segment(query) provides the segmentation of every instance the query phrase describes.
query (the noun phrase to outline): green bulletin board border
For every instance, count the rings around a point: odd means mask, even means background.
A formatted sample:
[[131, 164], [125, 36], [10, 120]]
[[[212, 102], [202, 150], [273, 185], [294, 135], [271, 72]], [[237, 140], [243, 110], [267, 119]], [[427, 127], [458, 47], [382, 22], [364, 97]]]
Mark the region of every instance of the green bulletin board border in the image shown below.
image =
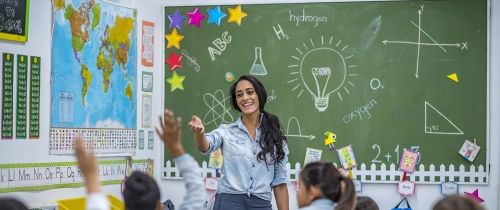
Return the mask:
[[[72, 188], [83, 187], [85, 186], [84, 182], [78, 182], [76, 183], [66, 183], [54, 184], [31, 186], [0, 188], [0, 193], [24, 192], [35, 191], [39, 191], [55, 189], [66, 188]], [[46, 162], [42, 163], [20, 163], [4, 164], [0, 164], [0, 169], [5, 169], [16, 168], [14, 169], [23, 168], [44, 167], [67, 166], [76, 166], [79, 164], [76, 162]], [[126, 160], [102, 160], [97, 163], [101, 165], [126, 164]], [[120, 184], [123, 180], [105, 180], [101, 181], [101, 185], [113, 185]], [[146, 159], [140, 159], [138, 160], [133, 160], [132, 163], [135, 164], [145, 164], [149, 161]]]

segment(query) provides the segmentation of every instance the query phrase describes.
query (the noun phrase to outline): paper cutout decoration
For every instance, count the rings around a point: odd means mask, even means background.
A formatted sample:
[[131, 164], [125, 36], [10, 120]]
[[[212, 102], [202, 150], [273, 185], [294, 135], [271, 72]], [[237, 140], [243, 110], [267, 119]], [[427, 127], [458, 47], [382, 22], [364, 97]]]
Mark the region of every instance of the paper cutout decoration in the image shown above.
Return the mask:
[[334, 144], [336, 141], [336, 135], [334, 133], [330, 132], [325, 132], [324, 134], [326, 138], [324, 140], [324, 144], [325, 146], [329, 146], [330, 151], [334, 149]]
[[459, 187], [457, 183], [453, 182], [444, 182], [440, 184], [441, 186], [441, 194], [446, 196], [453, 195], [458, 195], [459, 191]]
[[211, 177], [206, 177], [205, 180], [205, 189], [214, 191], [218, 190], [218, 186], [219, 180], [217, 178]]
[[221, 12], [220, 7], [221, 6], [217, 6], [213, 9], [208, 9], [207, 11], [209, 15], [209, 17], [207, 23], [213, 23], [217, 25], [218, 26], [220, 26], [221, 22], [221, 21], [226, 15], [225, 13]]
[[228, 8], [229, 15], [228, 22], [229, 23], [234, 22], [239, 26], [241, 26], [241, 22], [243, 18], [247, 16], [247, 13], [243, 12], [241, 9], [241, 5], [239, 5], [234, 8]]
[[356, 179], [352, 180], [355, 188], [355, 191], [358, 193], [362, 192], [362, 182], [359, 180], [354, 180]]
[[177, 48], [178, 49], [180, 49], [180, 42], [183, 40], [184, 36], [180, 35], [175, 28], [174, 29], [170, 34], [166, 35], [165, 36], [168, 41], [167, 48], [169, 48], [173, 46]]
[[183, 90], [184, 89], [183, 85], [183, 81], [185, 78], [185, 76], [179, 76], [176, 71], [174, 71], [172, 77], [166, 79], [169, 84], [171, 84], [171, 92], [172, 92], [177, 89]]
[[457, 83], [459, 83], [458, 76], [456, 73], [451, 74], [447, 75], [447, 79], [448, 78], [453, 81]]
[[479, 198], [479, 193], [477, 188], [475, 191], [471, 193], [467, 192], [463, 192], [465, 193], [465, 197], [470, 198], [474, 200], [479, 203], [485, 202], [483, 201], [485, 200], [480, 197]]
[[415, 151], [409, 150], [405, 148], [402, 153], [399, 166], [399, 170], [404, 171], [402, 172], [412, 173], [414, 172], [416, 164], [419, 158], [419, 153]]
[[306, 150], [305, 158], [304, 162], [304, 166], [311, 162], [317, 161], [321, 160], [322, 152], [322, 150], [311, 148], [308, 147]]
[[182, 59], [182, 55], [175, 54], [174, 52], [171, 52], [169, 57], [166, 61], [166, 62], [169, 66], [170, 71], [172, 71], [176, 68], [180, 68], [183, 67], [181, 60]]
[[460, 154], [467, 160], [471, 162], [473, 162], [477, 155], [480, 149], [480, 147], [474, 143], [466, 139], [464, 143], [459, 151], [459, 155]]
[[214, 151], [210, 154], [208, 167], [211, 168], [216, 169], [220, 169], [222, 166], [223, 162], [223, 158], [222, 153], [220, 149]]
[[339, 160], [343, 168], [349, 170], [356, 166], [357, 164], [353, 149], [352, 150], [352, 145], [350, 145], [337, 149]]
[[188, 23], [190, 25], [194, 25], [198, 28], [200, 28], [200, 26], [201, 20], [205, 18], [205, 14], [204, 16], [199, 10], [199, 8], [196, 8], [194, 11], [186, 13], [189, 18]]
[[233, 82], [235, 79], [234, 74], [230, 72], [226, 72], [225, 75], [225, 81], [229, 83]]
[[416, 192], [415, 191], [416, 186], [415, 182], [409, 181], [402, 181], [398, 182], [398, 193], [405, 196], [412, 195]]
[[180, 14], [179, 9], [177, 9], [173, 14], [169, 15], [168, 16], [169, 21], [170, 19], [170, 23], [169, 28], [176, 28], [181, 29], [182, 27], [183, 22], [187, 19], [186, 18]]

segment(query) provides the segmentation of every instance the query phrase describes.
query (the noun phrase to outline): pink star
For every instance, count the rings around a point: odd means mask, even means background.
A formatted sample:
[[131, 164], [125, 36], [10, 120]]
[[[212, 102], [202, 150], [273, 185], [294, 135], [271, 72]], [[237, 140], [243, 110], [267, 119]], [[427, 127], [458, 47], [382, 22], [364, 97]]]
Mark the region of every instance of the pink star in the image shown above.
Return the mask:
[[196, 25], [197, 28], [200, 28], [200, 23], [203, 18], [205, 18], [205, 17], [199, 10], [199, 8], [196, 8], [194, 11], [186, 13], [188, 14], [189, 20], [188, 21], [189, 25]]
[[171, 52], [169, 58], [165, 61], [170, 67], [170, 71], [174, 71], [175, 68], [179, 68], [183, 67], [181, 60], [182, 59], [182, 55], [178, 55], [173, 52]]
[[479, 203], [483, 202], [484, 200], [480, 197], [479, 196], [478, 189], [476, 189], [473, 193], [465, 192], [465, 196], [468, 198], [470, 198], [474, 200]]

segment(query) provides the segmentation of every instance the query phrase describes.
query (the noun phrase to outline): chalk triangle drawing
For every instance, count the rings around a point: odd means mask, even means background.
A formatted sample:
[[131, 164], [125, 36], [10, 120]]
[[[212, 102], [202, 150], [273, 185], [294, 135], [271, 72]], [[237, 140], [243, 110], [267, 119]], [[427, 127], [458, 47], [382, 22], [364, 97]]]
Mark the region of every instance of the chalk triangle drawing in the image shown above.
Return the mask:
[[[456, 135], [462, 135], [464, 134], [461, 129], [457, 126], [447, 117], [437, 109], [425, 100], [425, 106], [424, 104], [425, 110], [425, 123], [424, 127], [425, 133], [430, 134], [435, 134]], [[434, 123], [430, 123], [428, 119], [429, 116], [436, 116], [433, 118], [440, 118], [440, 123], [432, 122]], [[443, 123], [444, 121], [444, 124], [439, 124]], [[434, 114], [437, 113], [438, 115]], [[438, 120], [433, 120], [436, 121]]]

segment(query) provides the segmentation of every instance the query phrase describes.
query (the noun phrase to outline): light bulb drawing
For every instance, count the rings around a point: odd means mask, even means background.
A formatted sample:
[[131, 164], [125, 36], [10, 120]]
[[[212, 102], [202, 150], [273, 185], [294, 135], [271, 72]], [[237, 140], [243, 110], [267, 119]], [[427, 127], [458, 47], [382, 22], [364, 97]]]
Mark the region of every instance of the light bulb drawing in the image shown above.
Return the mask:
[[315, 107], [319, 112], [323, 112], [328, 108], [330, 95], [336, 92], [340, 101], [343, 101], [342, 93], [350, 94], [348, 86], [354, 87], [354, 84], [348, 79], [358, 75], [351, 71], [358, 66], [354, 65], [349, 65], [348, 60], [354, 56], [352, 55], [345, 56], [344, 54], [349, 45], [343, 45], [341, 39], [334, 43], [332, 36], [327, 43], [322, 35], [321, 41], [318, 47], [311, 38], [310, 45], [303, 42], [303, 47], [297, 47], [296, 50], [298, 54], [290, 56], [295, 62], [287, 67], [293, 70], [289, 73], [295, 78], [286, 83], [295, 84], [291, 91], [299, 91], [297, 97], [301, 96], [305, 89], [313, 96]]

